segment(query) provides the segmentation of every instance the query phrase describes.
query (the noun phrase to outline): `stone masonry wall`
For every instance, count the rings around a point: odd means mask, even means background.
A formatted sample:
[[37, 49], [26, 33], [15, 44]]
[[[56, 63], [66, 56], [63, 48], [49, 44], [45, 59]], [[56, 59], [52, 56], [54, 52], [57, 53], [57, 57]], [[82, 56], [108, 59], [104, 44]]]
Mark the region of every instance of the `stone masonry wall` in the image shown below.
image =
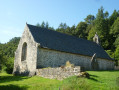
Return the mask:
[[80, 66], [77, 66], [73, 67], [66, 67], [62, 68], [62, 67], [53, 68], [49, 68], [37, 69], [37, 71], [36, 75], [43, 77], [52, 79], [56, 79], [61, 80], [68, 77], [76, 75], [80, 75], [79, 74], [81, 71], [81, 67]]
[[40, 48], [38, 50], [37, 64], [37, 68], [53, 67], [59, 67], [63, 65], [66, 65], [64, 64], [68, 61], [75, 65], [76, 66], [86, 67], [85, 68], [86, 70], [90, 70], [92, 68], [90, 66], [91, 62], [90, 61], [91, 57], [78, 55], [74, 54], [67, 53], [53, 50], [46, 49]]
[[[65, 65], [66, 61], [69, 61], [76, 66], [80, 66], [85, 68], [85, 70], [91, 70], [91, 57], [87, 56], [80, 55], [74, 54], [63, 52], [52, 50], [48, 49], [38, 48], [38, 52], [37, 55], [38, 53], [37, 62], [37, 68], [53, 67], [59, 67], [63, 65]], [[104, 59], [97, 58], [97, 59], [99, 66], [99, 70], [110, 70], [114, 69], [114, 63], [115, 62]]]
[[115, 66], [114, 70], [119, 70], [119, 66]]
[[97, 58], [99, 66], [99, 69], [102, 70], [114, 70], [114, 61], [103, 59]]
[[[15, 57], [14, 66], [13, 74], [17, 74], [30, 75], [34, 75], [36, 70], [36, 65], [37, 51], [37, 47], [36, 49], [37, 45], [34, 41], [32, 36], [28, 29], [28, 27], [26, 26], [22, 36], [19, 43], [18, 47], [15, 53]], [[26, 60], [22, 61], [21, 60], [22, 52], [22, 48], [24, 43], [27, 43], [27, 51]]]

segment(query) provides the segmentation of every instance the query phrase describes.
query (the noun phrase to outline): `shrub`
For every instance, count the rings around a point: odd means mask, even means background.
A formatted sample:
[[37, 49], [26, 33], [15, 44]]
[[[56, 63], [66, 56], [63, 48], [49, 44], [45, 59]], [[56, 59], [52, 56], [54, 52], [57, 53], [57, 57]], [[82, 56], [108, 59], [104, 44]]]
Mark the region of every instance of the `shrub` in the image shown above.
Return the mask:
[[9, 74], [12, 74], [13, 70], [14, 62], [14, 58], [8, 58], [6, 63], [5, 64], [6, 68], [6, 72]]

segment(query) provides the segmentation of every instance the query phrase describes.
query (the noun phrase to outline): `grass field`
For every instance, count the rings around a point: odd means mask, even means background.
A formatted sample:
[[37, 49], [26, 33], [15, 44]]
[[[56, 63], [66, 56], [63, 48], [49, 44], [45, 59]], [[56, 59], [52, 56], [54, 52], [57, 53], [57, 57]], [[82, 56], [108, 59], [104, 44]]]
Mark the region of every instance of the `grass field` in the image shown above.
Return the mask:
[[75, 76], [65, 79], [61, 81], [54, 79], [48, 79], [36, 76], [30, 77], [16, 76], [12, 76], [14, 75], [4, 73], [0, 73], [0, 90], [119, 90], [119, 71], [88, 71], [88, 72], [91, 76], [90, 75], [90, 79], [84, 78], [79, 78]]

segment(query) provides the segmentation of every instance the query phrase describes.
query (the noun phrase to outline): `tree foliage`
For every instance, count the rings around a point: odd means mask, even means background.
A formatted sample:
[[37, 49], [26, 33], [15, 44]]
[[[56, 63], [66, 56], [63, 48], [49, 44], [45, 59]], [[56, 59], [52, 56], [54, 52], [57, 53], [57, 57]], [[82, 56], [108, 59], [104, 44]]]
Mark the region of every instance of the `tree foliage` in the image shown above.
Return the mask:
[[110, 34], [113, 34], [113, 37], [117, 37], [119, 34], [119, 17], [117, 17], [117, 18], [111, 27]]
[[119, 60], [119, 45], [116, 49], [115, 54], [115, 59], [118, 60]]
[[93, 24], [94, 19], [95, 21], [95, 16], [93, 15], [89, 15], [84, 19], [87, 24]]
[[36, 26], [38, 27], [45, 28], [50, 30], [54, 30], [54, 28], [52, 27], [50, 27], [48, 22], [44, 22], [44, 20], [41, 24], [37, 23]]
[[20, 38], [21, 37], [15, 37], [13, 38], [8, 42], [4, 44], [0, 44], [0, 64], [1, 68], [4, 67], [6, 67], [6, 71], [9, 73], [12, 73], [14, 60], [14, 54], [18, 45]]
[[112, 25], [115, 21], [117, 18], [118, 16], [119, 18], [119, 11], [114, 10], [112, 14], [109, 18], [109, 25], [112, 26]]
[[119, 45], [119, 36], [118, 36], [115, 41], [114, 44], [115, 47], [118, 47]]
[[85, 22], [81, 22], [77, 25], [76, 29], [76, 33], [75, 34], [77, 37], [84, 38], [86, 39], [88, 34], [87, 35], [86, 27], [87, 29], [87, 24]]

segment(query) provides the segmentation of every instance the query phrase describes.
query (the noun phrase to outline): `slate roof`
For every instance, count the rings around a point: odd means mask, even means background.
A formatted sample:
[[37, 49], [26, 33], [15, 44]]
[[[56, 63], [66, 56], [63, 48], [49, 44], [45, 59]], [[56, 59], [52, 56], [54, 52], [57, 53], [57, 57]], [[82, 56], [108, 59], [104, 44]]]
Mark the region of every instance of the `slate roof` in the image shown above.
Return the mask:
[[60, 33], [56, 31], [46, 29], [31, 25], [27, 24], [28, 27], [34, 39], [37, 43], [40, 43], [40, 45], [42, 48], [46, 48], [55, 50], [60, 51], [71, 53], [73, 53], [77, 54], [91, 56], [91, 58], [94, 54], [95, 53], [97, 54], [95, 55], [99, 58], [102, 58], [110, 60], [112, 60], [109, 56], [104, 50], [103, 48], [94, 42], [79, 38], [72, 36], [66, 34]]

